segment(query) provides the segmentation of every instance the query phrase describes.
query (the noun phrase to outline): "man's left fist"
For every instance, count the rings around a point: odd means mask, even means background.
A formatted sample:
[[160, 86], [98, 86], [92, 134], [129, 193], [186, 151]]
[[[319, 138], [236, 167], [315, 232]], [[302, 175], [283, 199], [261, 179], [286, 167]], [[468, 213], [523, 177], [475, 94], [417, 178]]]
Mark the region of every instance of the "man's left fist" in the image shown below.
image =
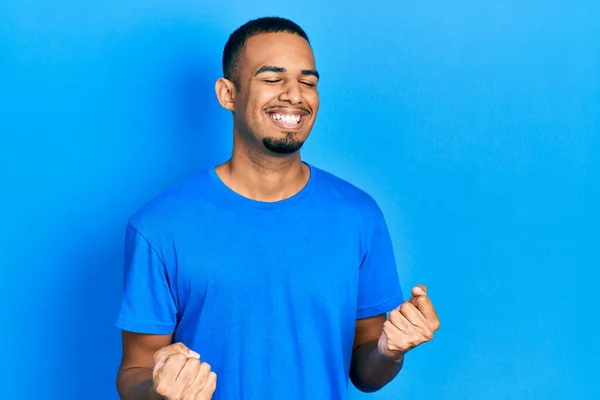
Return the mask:
[[378, 343], [379, 352], [383, 355], [391, 359], [397, 359], [405, 353], [423, 343], [431, 340], [435, 331], [439, 329], [440, 323], [431, 301], [427, 295], [427, 288], [423, 285], [418, 285], [412, 289], [412, 297], [397, 308], [391, 311], [387, 320], [383, 326], [383, 330]]

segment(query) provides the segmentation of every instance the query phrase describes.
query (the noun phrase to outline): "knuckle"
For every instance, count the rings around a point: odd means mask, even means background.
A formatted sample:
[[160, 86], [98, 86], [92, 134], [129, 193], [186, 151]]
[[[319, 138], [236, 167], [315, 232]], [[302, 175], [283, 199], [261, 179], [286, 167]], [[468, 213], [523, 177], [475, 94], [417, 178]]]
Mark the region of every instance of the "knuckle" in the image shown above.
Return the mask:
[[199, 363], [191, 363], [187, 366], [186, 367], [186, 371], [187, 369], [188, 373], [192, 378], [195, 377], [198, 373], [200, 369], [199, 367]]
[[178, 342], [172, 345], [174, 349], [185, 352], [186, 351], [188, 350], [186, 346], [181, 342]]
[[155, 384], [155, 389], [157, 393], [163, 396], [167, 394], [168, 385], [166, 388], [164, 383], [160, 382], [157, 384]]
[[201, 363], [200, 360], [199, 360], [194, 357], [188, 357], [186, 363], [190, 365], [189, 366], [193, 368], [197, 368], [199, 367]]
[[400, 307], [400, 312], [404, 314], [405, 313], [409, 312], [412, 308], [412, 304], [409, 302], [404, 302]]
[[211, 373], [211, 368], [210, 364], [206, 363], [207, 362], [202, 362], [200, 365], [200, 369], [203, 375], [209, 375], [210, 371]]
[[208, 381], [212, 383], [212, 384], [216, 383], [217, 376], [215, 372], [213, 371], [211, 371], [208, 376]]

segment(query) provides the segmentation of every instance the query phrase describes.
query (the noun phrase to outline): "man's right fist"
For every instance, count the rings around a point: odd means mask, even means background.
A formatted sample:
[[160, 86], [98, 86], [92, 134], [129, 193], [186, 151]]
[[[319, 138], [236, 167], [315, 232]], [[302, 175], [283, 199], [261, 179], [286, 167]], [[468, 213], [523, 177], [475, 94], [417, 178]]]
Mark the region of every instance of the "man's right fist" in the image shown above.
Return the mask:
[[167, 400], [210, 400], [216, 388], [216, 374], [210, 370], [210, 365], [204, 362], [201, 363], [199, 354], [191, 350], [181, 343], [176, 343], [165, 347], [157, 351], [154, 356], [154, 360], [155, 366], [153, 372], [153, 376], [154, 388], [158, 394]]

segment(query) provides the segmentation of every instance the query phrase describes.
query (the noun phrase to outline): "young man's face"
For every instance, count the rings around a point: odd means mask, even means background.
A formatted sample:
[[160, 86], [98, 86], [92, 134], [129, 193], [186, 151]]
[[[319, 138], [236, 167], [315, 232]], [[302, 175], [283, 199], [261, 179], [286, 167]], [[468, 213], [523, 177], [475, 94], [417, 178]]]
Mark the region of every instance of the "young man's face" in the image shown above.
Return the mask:
[[250, 37], [245, 46], [238, 67], [240, 92], [236, 94], [234, 123], [238, 132], [274, 153], [281, 154], [290, 154], [299, 150], [308, 137], [315, 121], [319, 105], [319, 96], [317, 88], [318, 79], [313, 52], [308, 42], [298, 35], [287, 33], [269, 33]]

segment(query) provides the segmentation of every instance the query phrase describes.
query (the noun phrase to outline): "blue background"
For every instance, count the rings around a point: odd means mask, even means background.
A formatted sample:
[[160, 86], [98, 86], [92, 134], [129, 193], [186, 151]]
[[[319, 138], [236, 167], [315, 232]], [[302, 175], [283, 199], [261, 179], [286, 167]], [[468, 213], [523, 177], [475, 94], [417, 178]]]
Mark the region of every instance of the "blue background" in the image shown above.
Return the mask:
[[377, 394], [363, 395], [352, 389], [351, 399], [595, 399], [599, 396], [597, 322], [599, 315], [596, 294], [599, 262], [598, 215], [600, 101], [600, 1], [370, 1], [365, 3], [246, 1], [209, 2], [141, 0], [104, 2], [5, 0], [0, 3], [0, 249], [1, 375], [3, 397], [25, 399], [117, 399], [113, 383], [120, 356], [120, 333], [112, 326], [120, 298], [124, 225], [129, 215], [150, 197], [196, 171], [226, 160], [231, 150], [231, 119], [216, 101], [213, 86], [220, 73], [221, 50], [230, 32], [250, 18], [272, 14], [290, 17], [305, 28], [313, 42], [321, 77], [322, 106], [317, 123], [303, 154], [306, 160], [349, 180], [372, 194], [386, 213], [394, 241], [404, 290], [419, 282], [427, 284], [443, 324], [435, 340], [410, 353], [401, 376]]

